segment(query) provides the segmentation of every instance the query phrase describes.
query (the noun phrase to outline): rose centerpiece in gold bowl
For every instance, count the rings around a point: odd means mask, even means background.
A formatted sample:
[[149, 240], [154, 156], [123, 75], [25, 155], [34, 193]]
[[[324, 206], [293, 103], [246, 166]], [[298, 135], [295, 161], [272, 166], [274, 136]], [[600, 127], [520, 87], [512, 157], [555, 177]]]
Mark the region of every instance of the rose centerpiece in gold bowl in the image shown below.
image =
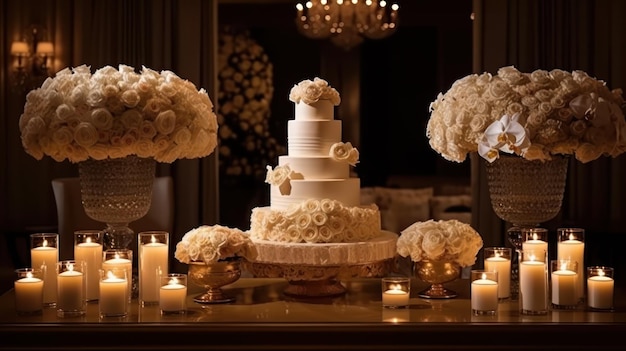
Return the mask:
[[194, 84], [167, 70], [158, 72], [144, 66], [138, 74], [133, 67], [119, 64], [119, 69], [109, 66], [102, 67], [92, 74], [89, 66], [83, 65], [72, 69], [65, 68], [46, 80], [41, 87], [29, 92], [19, 124], [23, 146], [26, 152], [39, 160], [46, 155], [59, 162], [66, 160], [78, 164], [83, 205], [88, 216], [105, 224], [105, 243], [110, 248], [123, 248], [128, 246], [135, 233], [128, 227], [129, 223], [144, 216], [150, 207], [156, 162], [170, 163], [180, 158], [199, 158], [211, 154], [217, 145], [217, 120], [211, 100], [204, 89], [198, 90]]
[[194, 301], [201, 304], [229, 303], [235, 301], [235, 298], [224, 293], [222, 287], [236, 282], [241, 276], [241, 259], [255, 260], [257, 253], [256, 249], [248, 234], [238, 229], [219, 225], [203, 225], [187, 232], [176, 246], [175, 258], [181, 262], [189, 265], [188, 275], [191, 282], [207, 290], [194, 297]]
[[409, 257], [414, 264], [414, 274], [423, 281], [429, 283], [430, 287], [418, 293], [419, 297], [431, 299], [445, 299], [457, 297], [456, 291], [445, 288], [443, 284], [458, 279], [463, 268], [475, 265], [476, 255], [483, 245], [482, 237], [468, 224], [455, 220], [429, 220], [416, 222], [402, 231], [397, 243], [397, 253], [403, 257]]

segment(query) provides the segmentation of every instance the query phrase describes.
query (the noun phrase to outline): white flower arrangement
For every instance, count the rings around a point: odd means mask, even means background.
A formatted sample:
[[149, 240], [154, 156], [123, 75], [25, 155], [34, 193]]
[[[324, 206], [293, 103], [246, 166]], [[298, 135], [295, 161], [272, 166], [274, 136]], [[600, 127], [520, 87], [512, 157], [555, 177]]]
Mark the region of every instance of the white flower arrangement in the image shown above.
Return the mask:
[[285, 152], [287, 148], [276, 140], [270, 129], [271, 112], [270, 105], [274, 93], [273, 80], [273, 65], [262, 47], [245, 32], [235, 34], [224, 30], [219, 37], [219, 48], [218, 52], [219, 68], [218, 76], [219, 82], [218, 108], [219, 134], [219, 152], [220, 172], [224, 175], [237, 177], [241, 176], [262, 179], [266, 165]]
[[499, 68], [497, 75], [487, 73], [470, 75], [456, 81], [444, 95], [440, 93], [429, 109], [431, 113], [426, 132], [431, 147], [447, 160], [461, 162], [465, 160], [469, 152], [477, 152], [490, 163], [498, 158], [500, 152], [518, 155], [529, 160], [550, 160], [553, 155], [575, 155], [576, 159], [584, 163], [594, 160], [604, 155], [614, 157], [626, 151], [626, 125], [623, 108], [624, 102], [621, 89], [609, 90], [604, 82], [591, 77], [582, 71], [536, 70], [531, 73], [522, 73], [512, 66]]
[[299, 103], [301, 101], [309, 105], [324, 99], [329, 100], [335, 106], [339, 105], [341, 101], [340, 96], [336, 89], [331, 87], [326, 80], [316, 77], [315, 77], [313, 81], [309, 80], [304, 80], [295, 85], [292, 88], [289, 95], [289, 100], [295, 103]]
[[461, 222], [457, 220], [442, 220], [436, 221], [431, 219], [427, 221], [419, 221], [414, 223], [402, 231], [397, 241], [397, 251], [400, 256], [405, 257], [410, 257], [412, 261], [417, 262], [425, 260], [455, 262], [464, 267], [471, 266], [475, 263], [477, 253], [483, 247], [483, 242], [480, 234], [473, 229], [469, 224]]
[[122, 158], [133, 154], [143, 158], [153, 158], [159, 162], [169, 163], [181, 158], [199, 158], [211, 154], [217, 146], [217, 135], [218, 125], [212, 102], [204, 89], [197, 90], [194, 84], [179, 77], [171, 71], [158, 72], [143, 66], [139, 74], [131, 66], [119, 65], [119, 69], [109, 66], [102, 67], [92, 74], [89, 66], [83, 65], [72, 69], [66, 68], [45, 80], [41, 87], [28, 92], [24, 109], [19, 121], [22, 143], [26, 152], [38, 160], [47, 155], [60, 162], [66, 159], [73, 163], [91, 159]]
[[248, 234], [236, 228], [231, 228], [219, 225], [204, 225], [193, 229], [186, 233], [176, 245], [175, 258], [182, 263], [198, 262], [213, 263], [223, 260], [231, 260], [240, 257], [250, 260], [254, 260], [258, 254], [255, 246]]

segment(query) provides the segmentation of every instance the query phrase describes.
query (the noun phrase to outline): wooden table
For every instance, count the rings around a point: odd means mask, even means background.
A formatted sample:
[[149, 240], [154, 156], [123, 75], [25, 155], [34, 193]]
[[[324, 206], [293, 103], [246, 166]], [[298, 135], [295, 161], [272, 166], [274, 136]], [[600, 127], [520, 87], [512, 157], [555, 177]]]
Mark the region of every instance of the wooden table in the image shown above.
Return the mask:
[[161, 315], [157, 306], [140, 307], [133, 299], [130, 315], [122, 319], [113, 318], [99, 319], [97, 303], [89, 303], [85, 317], [58, 318], [55, 309], [48, 308], [39, 316], [22, 317], [15, 314], [13, 289], [0, 296], [0, 350], [88, 350], [130, 349], [167, 350], [221, 349], [226, 350], [326, 350], [330, 349], [357, 350], [622, 350], [626, 348], [626, 302], [622, 291], [616, 291], [616, 309], [612, 312], [590, 312], [582, 308], [572, 311], [550, 311], [547, 315], [537, 316], [519, 315], [517, 300], [500, 303], [497, 315], [477, 317], [471, 314], [468, 279], [460, 279], [445, 286], [459, 292], [458, 298], [439, 300], [417, 298], [417, 292], [425, 287], [423, 282], [412, 278], [412, 296], [409, 308], [395, 310], [382, 308], [380, 278], [355, 279], [344, 283], [349, 292], [342, 297], [317, 299], [296, 299], [282, 295], [287, 283], [284, 279], [243, 278], [224, 289], [237, 298], [233, 304], [199, 305], [192, 300], [200, 291], [196, 288], [189, 291], [187, 313], [180, 315]]

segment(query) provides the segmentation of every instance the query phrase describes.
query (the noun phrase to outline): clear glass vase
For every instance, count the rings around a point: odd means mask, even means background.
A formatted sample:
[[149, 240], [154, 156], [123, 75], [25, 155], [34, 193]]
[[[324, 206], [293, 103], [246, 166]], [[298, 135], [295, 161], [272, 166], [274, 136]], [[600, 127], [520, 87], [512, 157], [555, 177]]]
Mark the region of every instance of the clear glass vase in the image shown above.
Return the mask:
[[129, 249], [135, 235], [134, 231], [128, 227], [130, 223], [146, 215], [150, 207], [156, 166], [156, 161], [151, 158], [142, 158], [135, 156], [126, 156], [128, 157], [100, 160], [94, 160], [90, 159], [79, 163], [79, 173], [82, 203], [86, 213], [90, 218], [105, 223], [103, 242], [105, 249]]
[[518, 253], [512, 262], [511, 291], [511, 297], [515, 299], [519, 290], [518, 268], [519, 256], [522, 246], [522, 229], [527, 228], [533, 228], [556, 217], [561, 209], [566, 183], [569, 157], [556, 155], [550, 161], [528, 160], [518, 156], [508, 155], [501, 155], [498, 159], [491, 163], [485, 161], [487, 180], [492, 207], [498, 217], [510, 223], [511, 227], [507, 231], [507, 239]]

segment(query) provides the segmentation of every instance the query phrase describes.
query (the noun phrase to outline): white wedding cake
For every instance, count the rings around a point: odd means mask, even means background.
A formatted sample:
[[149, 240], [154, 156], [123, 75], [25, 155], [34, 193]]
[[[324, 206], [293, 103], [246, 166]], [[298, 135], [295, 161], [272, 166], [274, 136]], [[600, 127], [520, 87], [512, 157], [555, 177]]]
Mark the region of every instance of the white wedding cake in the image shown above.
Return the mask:
[[250, 234], [258, 252], [256, 261], [293, 264], [326, 265], [356, 264], [379, 261], [391, 258], [396, 254], [397, 233], [381, 231], [380, 213], [376, 205], [360, 206], [360, 178], [351, 176], [350, 169], [358, 163], [359, 151], [349, 143], [342, 142], [342, 121], [334, 119], [334, 107], [340, 104], [340, 94], [322, 78], [301, 81], [291, 89], [289, 99], [295, 103], [295, 118], [288, 121], [288, 155], [279, 156], [276, 168], [268, 167], [266, 182], [270, 184], [270, 206], [253, 208], [251, 217]]

